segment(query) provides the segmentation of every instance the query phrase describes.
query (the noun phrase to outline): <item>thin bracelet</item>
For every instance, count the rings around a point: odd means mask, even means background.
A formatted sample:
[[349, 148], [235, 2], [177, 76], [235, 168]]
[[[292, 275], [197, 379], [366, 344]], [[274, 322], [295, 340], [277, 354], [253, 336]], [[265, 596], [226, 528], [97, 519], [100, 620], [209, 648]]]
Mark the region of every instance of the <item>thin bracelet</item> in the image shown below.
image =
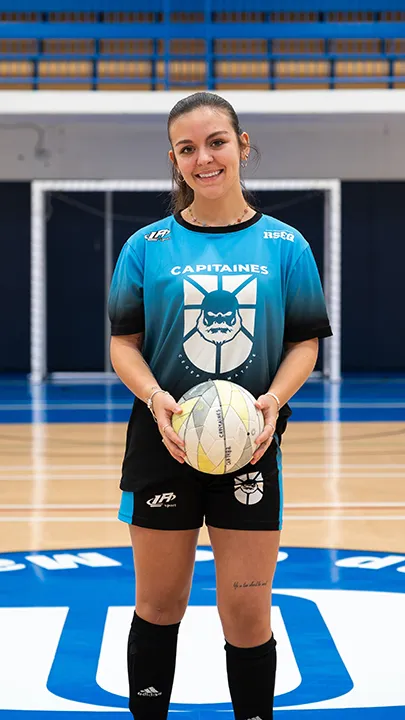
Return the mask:
[[150, 410], [154, 420], [157, 422], [157, 418], [154, 412], [153, 405], [153, 397], [158, 393], [170, 394], [167, 391], [160, 388], [155, 388], [152, 392], [148, 399], [147, 398], [146, 404], [149, 410]]
[[271, 391], [269, 391], [264, 394], [272, 397], [276, 400], [277, 404], [277, 409], [279, 413], [281, 404], [279, 399], [277, 395]]

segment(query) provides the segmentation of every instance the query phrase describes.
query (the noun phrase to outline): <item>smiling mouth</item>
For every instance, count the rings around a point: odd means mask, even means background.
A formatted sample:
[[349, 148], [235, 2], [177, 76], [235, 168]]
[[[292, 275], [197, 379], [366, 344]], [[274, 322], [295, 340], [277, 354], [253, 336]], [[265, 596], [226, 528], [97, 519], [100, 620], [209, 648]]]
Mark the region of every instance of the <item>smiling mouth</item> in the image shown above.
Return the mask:
[[216, 178], [217, 177], [224, 172], [221, 168], [220, 170], [213, 171], [208, 173], [204, 173], [196, 174], [196, 177], [203, 180]]

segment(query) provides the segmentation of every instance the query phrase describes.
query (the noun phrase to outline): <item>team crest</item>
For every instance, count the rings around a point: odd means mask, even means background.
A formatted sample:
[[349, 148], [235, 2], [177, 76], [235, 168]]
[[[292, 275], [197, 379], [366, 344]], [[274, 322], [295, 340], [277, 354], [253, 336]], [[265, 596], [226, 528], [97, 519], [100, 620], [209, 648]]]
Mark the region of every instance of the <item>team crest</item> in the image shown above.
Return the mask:
[[254, 333], [257, 290], [257, 278], [251, 275], [216, 276], [212, 275], [201, 276], [191, 275], [184, 279], [184, 336], [183, 345], [185, 353], [194, 366], [206, 372], [218, 375], [229, 372], [238, 367], [249, 357], [252, 349]]
[[263, 478], [260, 472], [254, 472], [238, 476], [234, 478], [234, 484], [235, 488], [234, 490], [235, 498], [241, 503], [247, 505], [252, 505], [260, 502], [263, 496], [263, 484], [264, 486]]

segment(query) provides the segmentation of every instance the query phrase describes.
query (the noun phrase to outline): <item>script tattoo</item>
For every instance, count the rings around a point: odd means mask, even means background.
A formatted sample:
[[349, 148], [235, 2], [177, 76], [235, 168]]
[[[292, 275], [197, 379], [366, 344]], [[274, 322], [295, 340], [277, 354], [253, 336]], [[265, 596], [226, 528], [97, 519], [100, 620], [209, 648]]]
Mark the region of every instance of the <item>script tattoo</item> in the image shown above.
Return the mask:
[[233, 587], [236, 591], [236, 589], [256, 587], [264, 587], [268, 586], [268, 581], [265, 581], [254, 580], [247, 582], [248, 581], [240, 582], [236, 581], [233, 583]]

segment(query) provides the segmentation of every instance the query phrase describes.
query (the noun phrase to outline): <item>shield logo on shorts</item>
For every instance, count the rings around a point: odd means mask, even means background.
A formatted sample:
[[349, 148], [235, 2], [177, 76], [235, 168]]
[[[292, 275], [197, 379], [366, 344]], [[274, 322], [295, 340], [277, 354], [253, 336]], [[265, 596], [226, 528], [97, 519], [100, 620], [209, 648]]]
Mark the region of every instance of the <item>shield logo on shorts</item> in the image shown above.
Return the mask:
[[217, 374], [227, 373], [240, 366], [251, 354], [254, 336], [257, 290], [257, 278], [251, 275], [218, 276], [214, 275], [191, 275], [184, 279], [184, 335], [183, 346], [185, 354], [195, 367], [208, 373]]
[[264, 483], [263, 478], [260, 472], [254, 472], [238, 476], [234, 478], [234, 483], [235, 485], [234, 490], [235, 498], [241, 503], [247, 505], [257, 504], [262, 499], [264, 491]]

